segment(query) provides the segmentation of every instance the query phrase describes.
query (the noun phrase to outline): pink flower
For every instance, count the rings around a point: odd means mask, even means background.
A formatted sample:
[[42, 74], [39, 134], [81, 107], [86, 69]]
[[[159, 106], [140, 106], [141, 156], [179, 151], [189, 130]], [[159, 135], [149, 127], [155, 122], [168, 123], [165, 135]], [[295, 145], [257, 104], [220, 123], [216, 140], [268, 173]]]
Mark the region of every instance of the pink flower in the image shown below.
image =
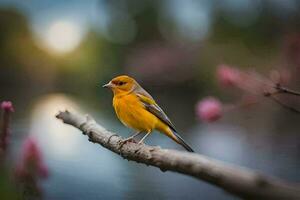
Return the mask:
[[242, 71], [232, 67], [226, 65], [222, 65], [218, 67], [217, 72], [217, 76], [218, 78], [220, 83], [225, 86], [234, 86], [247, 93], [258, 95], [262, 95], [267, 92], [268, 93], [273, 93], [275, 84], [269, 79], [254, 71]]
[[28, 137], [24, 142], [22, 146], [22, 156], [20, 159], [19, 163], [17, 165], [15, 172], [15, 177], [17, 182], [21, 187], [25, 196], [27, 195], [36, 197], [36, 199], [41, 199], [43, 191], [42, 190], [40, 183], [40, 179], [43, 178], [47, 178], [49, 173], [48, 172], [47, 166], [44, 164], [42, 154], [37, 144], [37, 142], [34, 138], [30, 137]]
[[13, 107], [12, 102], [8, 101], [3, 101], [0, 105], [0, 109], [4, 110], [3, 111], [2, 114], [0, 135], [0, 151], [1, 149], [3, 153], [4, 152], [8, 149], [10, 130], [9, 131], [10, 122], [10, 118], [11, 112], [14, 112], [14, 108]]
[[10, 101], [4, 101], [0, 104], [2, 105], [0, 106], [2, 110], [9, 112], [14, 112], [14, 108], [12, 102]]
[[213, 97], [207, 97], [197, 103], [196, 108], [196, 113], [199, 118], [204, 121], [209, 122], [213, 122], [219, 119], [222, 115], [222, 104], [220, 101]]
[[36, 140], [32, 137], [28, 137], [24, 142], [22, 148], [22, 156], [19, 163], [16, 171], [16, 175], [20, 178], [29, 176], [33, 176], [33, 177], [37, 176], [43, 178], [49, 177], [48, 176], [48, 170], [45, 164], [44, 163], [41, 151], [37, 144]]
[[219, 81], [221, 85], [226, 86], [235, 86], [239, 83], [240, 79], [240, 74], [239, 70], [238, 70], [227, 65], [220, 65], [217, 69], [217, 75], [218, 81]]

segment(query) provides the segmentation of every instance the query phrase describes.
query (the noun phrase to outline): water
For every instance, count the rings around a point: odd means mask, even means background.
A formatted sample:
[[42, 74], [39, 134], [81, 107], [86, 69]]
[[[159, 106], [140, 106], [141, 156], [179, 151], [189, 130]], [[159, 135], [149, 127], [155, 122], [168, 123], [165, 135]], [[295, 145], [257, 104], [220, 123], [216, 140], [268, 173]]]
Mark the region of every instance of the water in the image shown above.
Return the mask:
[[[188, 176], [170, 172], [163, 172], [156, 168], [128, 161], [96, 144], [88, 142], [87, 137], [83, 135], [76, 129], [62, 123], [54, 117], [58, 110], [70, 109], [85, 113], [90, 113], [100, 123], [110, 130], [117, 132], [127, 138], [132, 132], [120, 124], [113, 115], [106, 115], [113, 112], [111, 106], [97, 110], [88, 102], [83, 102], [63, 94], [52, 94], [34, 98], [31, 102], [29, 108], [15, 115], [13, 126], [13, 154], [16, 160], [21, 141], [27, 133], [37, 138], [44, 154], [45, 161], [49, 168], [50, 172], [49, 178], [43, 182], [45, 198], [49, 200], [78, 199], [195, 199], [237, 199], [231, 195], [216, 187]], [[259, 112], [262, 108], [258, 108], [253, 111], [232, 113], [219, 122], [212, 124], [202, 124], [189, 120], [188, 125], [179, 125], [187, 128], [182, 135], [191, 145], [198, 152], [217, 159], [247, 167], [291, 181], [300, 181], [300, 173], [298, 169], [300, 165], [299, 153], [300, 143], [298, 131], [300, 126], [292, 120], [290, 124], [281, 123], [281, 117], [275, 118], [276, 113], [286, 112], [279, 109], [270, 109], [267, 115]], [[163, 135], [155, 133], [145, 140], [147, 144], [183, 150], [182, 148]], [[193, 105], [186, 105], [185, 109], [193, 110]], [[178, 117], [174, 115], [175, 121], [183, 117], [178, 113]], [[291, 119], [300, 120], [296, 116], [291, 115]], [[287, 130], [278, 134], [277, 130]], [[79, 109], [86, 108], [85, 112]]]

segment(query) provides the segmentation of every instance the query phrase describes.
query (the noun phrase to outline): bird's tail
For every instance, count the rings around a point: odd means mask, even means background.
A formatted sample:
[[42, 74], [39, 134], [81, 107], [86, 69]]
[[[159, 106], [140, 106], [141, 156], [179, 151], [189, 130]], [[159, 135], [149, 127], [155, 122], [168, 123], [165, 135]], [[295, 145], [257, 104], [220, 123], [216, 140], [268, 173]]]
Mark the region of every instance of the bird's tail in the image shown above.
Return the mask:
[[181, 138], [178, 134], [178, 132], [177, 134], [174, 130], [173, 133], [175, 136], [177, 140], [176, 142], [183, 146], [186, 150], [190, 152], [194, 152], [194, 150]]
[[177, 143], [183, 146], [186, 150], [190, 152], [194, 152], [194, 151], [181, 137], [176, 131], [172, 130], [169, 128], [167, 135]]

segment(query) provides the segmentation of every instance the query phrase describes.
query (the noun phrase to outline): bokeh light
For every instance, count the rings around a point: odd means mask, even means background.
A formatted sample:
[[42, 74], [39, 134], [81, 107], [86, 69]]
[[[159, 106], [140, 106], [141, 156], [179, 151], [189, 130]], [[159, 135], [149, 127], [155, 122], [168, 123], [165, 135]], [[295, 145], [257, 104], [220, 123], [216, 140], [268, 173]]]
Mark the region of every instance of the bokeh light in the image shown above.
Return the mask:
[[39, 141], [41, 143], [44, 150], [56, 156], [57, 159], [61, 158], [65, 158], [74, 154], [78, 150], [76, 147], [80, 135], [72, 133], [77, 131], [69, 127], [65, 126], [58, 120], [54, 117], [58, 112], [60, 110], [69, 110], [73, 111], [78, 110], [78, 106], [68, 96], [61, 94], [49, 94], [38, 99], [33, 109], [32, 110], [30, 131]]
[[66, 53], [71, 51], [75, 49], [79, 45], [82, 38], [82, 35], [78, 26], [74, 22], [66, 21], [60, 20], [62, 21], [56, 21], [50, 24], [48, 28], [45, 32], [43, 36], [44, 43], [48, 49], [57, 53]]

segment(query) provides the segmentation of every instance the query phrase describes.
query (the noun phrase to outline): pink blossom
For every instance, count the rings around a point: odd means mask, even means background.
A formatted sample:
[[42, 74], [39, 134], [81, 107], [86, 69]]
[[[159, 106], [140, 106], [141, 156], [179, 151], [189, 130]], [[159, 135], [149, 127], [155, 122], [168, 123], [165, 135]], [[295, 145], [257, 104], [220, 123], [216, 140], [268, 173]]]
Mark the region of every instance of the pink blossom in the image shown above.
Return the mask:
[[196, 108], [196, 113], [199, 118], [204, 121], [209, 122], [213, 122], [219, 119], [222, 115], [222, 103], [217, 99], [213, 97], [207, 97], [197, 103]]
[[226, 86], [235, 86], [239, 83], [240, 79], [240, 74], [239, 70], [236, 69], [227, 65], [220, 65], [217, 69], [217, 75], [218, 81], [219, 81], [221, 85]]
[[34, 138], [30, 137], [28, 137], [24, 142], [22, 148], [22, 156], [16, 170], [16, 175], [20, 178], [24, 177], [31, 176], [35, 177], [36, 176], [43, 178], [49, 177], [48, 176], [48, 171], [47, 167], [44, 163], [41, 151], [37, 144], [37, 142]]
[[269, 79], [254, 71], [243, 71], [229, 66], [223, 65], [221, 65], [217, 70], [217, 76], [219, 80], [220, 83], [225, 86], [234, 86], [247, 93], [249, 93], [253, 95], [261, 95], [265, 93], [270, 93], [274, 92], [274, 90], [275, 84]]
[[43, 192], [40, 184], [39, 183], [40, 178], [47, 178], [49, 174], [48, 171], [47, 167], [44, 162], [40, 148], [38, 146], [37, 142], [34, 138], [30, 137], [29, 137], [23, 142], [22, 149], [22, 155], [16, 168], [15, 173], [16, 180], [18, 184], [20, 184], [21, 188], [25, 191], [22, 192], [27, 196], [33, 196], [37, 198], [35, 199], [41, 199]]
[[0, 148], [4, 153], [8, 147], [9, 142], [10, 128], [9, 130], [10, 122], [10, 118], [11, 112], [14, 112], [14, 108], [13, 107], [12, 102], [8, 101], [3, 101], [0, 105], [0, 109], [1, 109], [5, 112], [2, 112], [0, 136]]
[[14, 112], [14, 108], [12, 102], [10, 101], [4, 101], [0, 104], [2, 105], [0, 106], [2, 110], [10, 112]]

